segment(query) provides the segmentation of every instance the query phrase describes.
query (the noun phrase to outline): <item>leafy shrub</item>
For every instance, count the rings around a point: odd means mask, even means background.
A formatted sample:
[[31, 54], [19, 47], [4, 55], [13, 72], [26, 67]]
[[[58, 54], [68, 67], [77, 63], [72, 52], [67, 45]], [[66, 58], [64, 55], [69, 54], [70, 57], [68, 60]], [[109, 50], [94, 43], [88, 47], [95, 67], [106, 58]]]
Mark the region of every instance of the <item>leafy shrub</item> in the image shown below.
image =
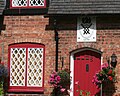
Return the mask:
[[8, 74], [7, 68], [2, 64], [0, 64], [0, 95], [6, 94], [5, 93], [7, 89], [7, 85], [6, 82]]

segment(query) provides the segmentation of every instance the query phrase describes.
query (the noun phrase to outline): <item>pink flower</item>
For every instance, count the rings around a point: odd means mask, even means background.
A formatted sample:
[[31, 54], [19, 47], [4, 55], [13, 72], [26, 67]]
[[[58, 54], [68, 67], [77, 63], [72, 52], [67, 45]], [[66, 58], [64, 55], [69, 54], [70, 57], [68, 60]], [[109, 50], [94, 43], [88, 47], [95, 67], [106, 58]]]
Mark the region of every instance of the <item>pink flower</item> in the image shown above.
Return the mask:
[[108, 67], [108, 63], [103, 63], [105, 64], [102, 64], [101, 68], [103, 69]]
[[65, 92], [65, 88], [61, 88], [60, 90], [61, 92]]
[[111, 82], [112, 80], [114, 79], [110, 76], [108, 77]]
[[69, 89], [67, 91], [69, 95], [71, 91], [72, 93], [72, 91], [73, 90]]
[[53, 71], [53, 74], [57, 74], [57, 72], [55, 71]]
[[75, 84], [78, 85], [79, 83], [79, 81], [76, 81]]
[[50, 74], [51, 78], [54, 78], [55, 74], [51, 74], [51, 76]]
[[57, 87], [57, 85], [55, 84], [52, 85], [55, 87]]
[[57, 81], [60, 81], [61, 80], [60, 76], [59, 76], [55, 77], [56, 82]]
[[0, 62], [0, 64], [4, 65], [4, 62]]
[[112, 69], [110, 69], [108, 73], [108, 74], [112, 74]]
[[94, 79], [93, 78], [92, 83], [94, 83]]

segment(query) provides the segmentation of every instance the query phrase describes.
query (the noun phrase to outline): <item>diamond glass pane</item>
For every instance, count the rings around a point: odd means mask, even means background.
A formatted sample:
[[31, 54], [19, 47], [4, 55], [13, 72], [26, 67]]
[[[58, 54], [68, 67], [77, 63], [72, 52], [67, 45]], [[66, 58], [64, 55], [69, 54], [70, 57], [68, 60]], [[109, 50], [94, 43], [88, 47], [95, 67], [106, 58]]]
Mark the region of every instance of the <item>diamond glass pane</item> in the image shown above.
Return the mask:
[[24, 48], [11, 48], [10, 64], [10, 86], [25, 86], [25, 76], [26, 62], [26, 49]]
[[43, 48], [28, 48], [28, 63], [27, 70], [28, 68], [27, 75], [27, 86], [33, 86], [42, 87], [43, 72]]
[[24, 7], [25, 6], [26, 8], [28, 1], [29, 0], [12, 0], [12, 7]]
[[44, 0], [29, 0], [29, 6], [44, 6]]

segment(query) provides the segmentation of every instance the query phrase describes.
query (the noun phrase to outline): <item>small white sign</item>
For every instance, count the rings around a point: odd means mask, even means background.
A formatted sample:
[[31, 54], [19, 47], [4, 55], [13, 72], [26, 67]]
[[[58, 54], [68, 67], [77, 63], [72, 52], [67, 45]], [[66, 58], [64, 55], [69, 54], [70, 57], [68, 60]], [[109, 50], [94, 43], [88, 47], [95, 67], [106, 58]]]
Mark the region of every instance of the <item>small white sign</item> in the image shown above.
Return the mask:
[[96, 42], [96, 18], [94, 17], [90, 17], [84, 16], [86, 17], [79, 17], [77, 21], [77, 42]]

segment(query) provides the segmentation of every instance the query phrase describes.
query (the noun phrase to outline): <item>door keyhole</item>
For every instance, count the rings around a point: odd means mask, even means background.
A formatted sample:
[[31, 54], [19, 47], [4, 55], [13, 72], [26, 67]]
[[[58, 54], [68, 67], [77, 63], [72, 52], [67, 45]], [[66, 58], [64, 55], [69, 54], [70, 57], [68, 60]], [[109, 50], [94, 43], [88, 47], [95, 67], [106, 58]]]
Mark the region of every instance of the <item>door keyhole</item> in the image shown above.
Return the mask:
[[89, 64], [86, 64], [86, 72], [89, 72]]

